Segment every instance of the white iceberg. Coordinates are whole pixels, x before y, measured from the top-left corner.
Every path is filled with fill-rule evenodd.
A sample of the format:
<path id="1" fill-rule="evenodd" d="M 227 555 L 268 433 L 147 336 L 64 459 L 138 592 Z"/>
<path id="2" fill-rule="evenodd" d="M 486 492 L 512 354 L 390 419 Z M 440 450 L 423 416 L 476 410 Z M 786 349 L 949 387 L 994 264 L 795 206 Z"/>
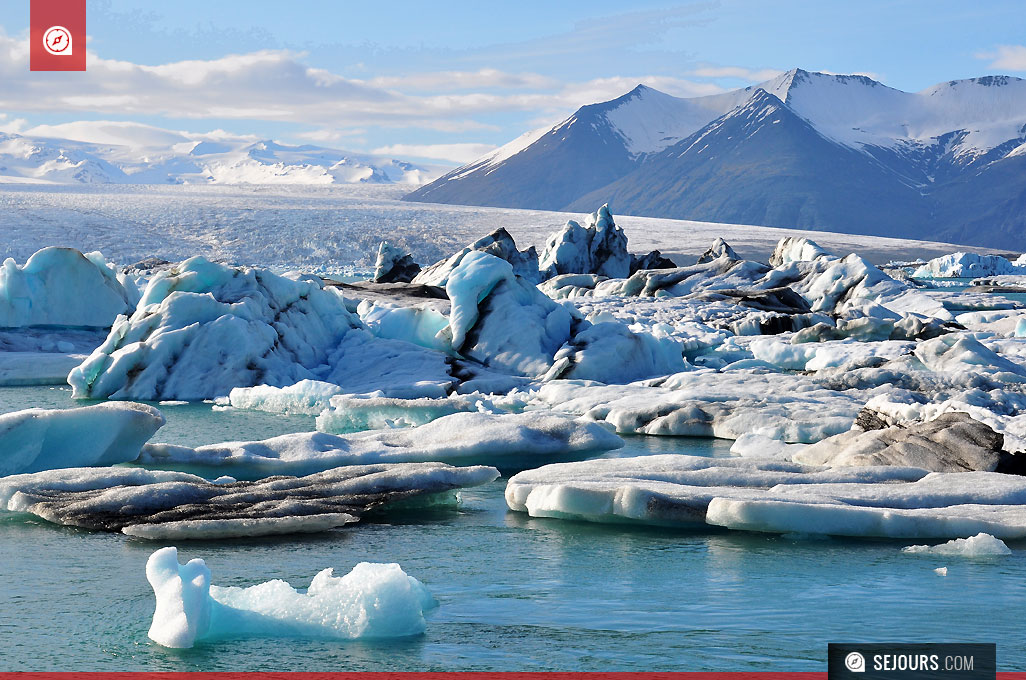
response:
<path id="1" fill-rule="evenodd" d="M 1026 274 L 1026 267 L 1010 261 L 1005 257 L 990 255 L 980 255 L 975 253 L 957 252 L 933 259 L 913 271 L 912 276 L 918 278 L 968 278 L 982 276 L 990 276 L 1020 274 Z"/>
<path id="2" fill-rule="evenodd" d="M 856 468 L 806 466 L 774 460 L 705 458 L 671 454 L 628 459 L 606 459 L 546 466 L 511 477 L 506 489 L 507 506 L 533 516 L 606 522 L 682 526 L 696 529 L 714 527 L 769 533 L 907 538 L 957 538 L 984 532 L 1001 539 L 1026 538 L 1026 477 L 987 472 L 932 473 L 916 468 L 883 466 Z"/>
<path id="3" fill-rule="evenodd" d="M 137 458 L 142 447 L 166 421 L 161 413 L 153 406 L 129 402 L 113 402 L 72 409 L 28 409 L 0 415 L 0 476 L 86 466 L 103 466 L 133 461 Z"/>
<path id="4" fill-rule="evenodd" d="M 132 296 L 98 253 L 83 254 L 71 248 L 48 247 L 38 251 L 21 267 L 11 258 L 6 259 L 0 267 L 0 328 L 39 326 L 88 327 L 109 328 L 119 314 L 124 314 L 132 308 Z"/>
<path id="5" fill-rule="evenodd" d="M 423 633 L 426 627 L 424 613 L 438 605 L 421 582 L 409 576 L 396 564 L 359 563 L 344 577 L 335 577 L 331 568 L 318 572 L 305 592 L 298 591 L 282 580 L 274 580 L 245 588 L 211 585 L 211 572 L 202 559 L 193 559 L 184 565 L 179 564 L 176 547 L 167 547 L 153 553 L 146 563 L 146 576 L 156 595 L 156 606 L 148 636 L 157 643 L 170 648 L 191 648 L 199 641 L 248 637 L 289 637 L 343 639 L 373 639 L 407 637 Z"/>
<path id="6" fill-rule="evenodd" d="M 593 274 L 610 278 L 626 278 L 630 273 L 631 257 L 627 249 L 627 236 L 614 222 L 607 205 L 603 205 L 600 209 L 588 217 L 583 227 L 571 219 L 564 227 L 550 236 L 547 240 L 540 256 L 539 266 L 544 278 L 573 273 Z"/>
<path id="7" fill-rule="evenodd" d="M 975 557 L 988 556 L 999 556 L 1011 554 L 1011 551 L 1005 543 L 991 535 L 985 533 L 981 533 L 971 537 L 954 539 L 946 543 L 934 546 L 922 545 L 914 545 L 903 548 L 901 552 L 917 554 Z"/>

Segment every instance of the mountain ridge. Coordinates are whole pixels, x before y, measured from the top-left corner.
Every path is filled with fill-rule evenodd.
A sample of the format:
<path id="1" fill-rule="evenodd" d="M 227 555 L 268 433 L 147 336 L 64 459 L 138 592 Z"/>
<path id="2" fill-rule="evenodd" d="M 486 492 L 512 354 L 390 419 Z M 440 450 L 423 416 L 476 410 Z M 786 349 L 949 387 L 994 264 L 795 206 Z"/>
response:
<path id="1" fill-rule="evenodd" d="M 1009 76 L 989 76 L 944 82 L 910 94 L 863 75 L 837 75 L 794 69 L 760 84 L 720 94 L 681 99 L 642 85 L 615 99 L 585 106 L 552 128 L 538 130 L 407 195 L 408 200 L 558 210 L 588 210 L 607 201 L 616 213 L 728 222 L 744 217 L 744 223 L 867 234 L 898 234 L 911 238 L 943 236 L 966 244 L 1005 247 L 1013 244 L 1026 248 L 1026 217 L 1019 208 L 1026 200 L 1026 175 L 1017 171 L 1026 156 L 1026 80 Z M 788 118 L 791 137 L 778 135 L 772 144 L 741 136 L 712 135 L 715 145 L 700 163 L 695 150 L 677 149 L 677 161 L 670 150 L 693 136 L 709 137 L 725 116 L 766 95 L 810 127 L 799 132 L 797 124 Z M 787 146 L 810 143 L 822 154 L 814 159 L 809 150 Z M 722 155 L 734 154 L 728 164 Z"/>

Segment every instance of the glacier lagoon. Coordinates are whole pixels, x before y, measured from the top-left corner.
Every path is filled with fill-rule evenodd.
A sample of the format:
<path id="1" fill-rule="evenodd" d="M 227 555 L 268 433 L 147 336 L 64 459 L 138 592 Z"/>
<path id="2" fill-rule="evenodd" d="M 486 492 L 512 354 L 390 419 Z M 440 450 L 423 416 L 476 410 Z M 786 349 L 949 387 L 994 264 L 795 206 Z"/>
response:
<path id="1" fill-rule="evenodd" d="M 162 543 L 59 527 L 20 514 L 0 519 L 3 577 L 0 624 L 16 640 L 0 659 L 0 669 L 177 670 L 610 670 L 823 670 L 826 642 L 843 640 L 998 641 L 1001 668 L 1014 670 L 1024 657 L 1020 642 L 996 640 L 996 630 L 1011 629 L 1023 599 L 1023 540 L 1008 539 L 1011 556 L 978 558 L 903 554 L 901 548 L 934 540 L 813 539 L 802 536 L 596 524 L 537 518 L 508 510 L 503 479 L 464 491 L 462 508 L 366 516 L 361 524 L 305 537 L 180 542 L 181 560 L 203 557 L 221 585 L 251 585 L 282 577 L 298 588 L 327 566 L 342 575 L 359 562 L 397 562 L 440 600 L 422 637 L 390 642 L 331 642 L 269 638 L 204 643 L 191 650 L 167 651 L 145 638 L 154 599 L 141 568 Z M 1020 446 L 1025 430 L 1000 403 L 1017 399 L 1023 371 L 1015 310 L 947 289 L 913 291 L 853 259 L 824 258 L 812 242 L 782 243 L 774 270 L 810 303 L 833 314 L 831 329 L 816 325 L 812 344 L 795 344 L 801 330 L 755 337 L 767 315 L 722 302 L 689 301 L 691 278 L 650 276 L 649 283 L 672 293 L 662 299 L 619 297 L 624 281 L 575 276 L 545 290 L 553 299 L 572 298 L 592 325 L 580 324 L 572 366 L 588 368 L 588 352 L 629 332 L 596 333 L 621 317 L 686 342 L 698 370 L 676 374 L 661 384 L 586 387 L 546 381 L 532 398 L 540 408 L 595 413 L 623 435 L 626 445 L 604 457 L 675 453 L 726 457 L 733 440 L 756 428 L 799 447 L 845 430 L 869 397 L 888 427 L 938 417 L 924 405 L 909 413 L 894 390 L 875 390 L 881 364 L 904 376 L 924 376 L 908 386 L 935 402 L 951 397 Z M 361 254 L 399 222 L 421 243 L 445 252 L 502 224 L 535 243 L 567 215 L 400 203 L 391 188 L 343 190 L 167 187 L 151 190 L 105 187 L 3 192 L 14 255 L 56 242 L 101 249 L 122 263 L 157 252 L 172 259 L 196 253 L 281 270 L 328 262 L 319 272 L 337 277 Z M 193 404 L 154 403 L 168 420 L 153 440 L 187 447 L 313 431 L 316 418 Z M 625 218 L 633 246 L 676 244 L 668 253 L 700 252 L 715 236 L 729 235 L 742 253 L 772 242 L 773 230 Z M 93 402 L 73 401 L 68 387 L 0 387 L 0 414 L 33 407 L 68 408 Z M 816 235 L 841 253 L 877 251 L 877 262 L 919 252 L 923 244 L 858 237 Z M 741 272 L 747 285 L 766 267 L 738 261 L 721 241 L 709 251 L 715 261 L 679 274 Z M 937 323 L 911 323 L 910 310 L 963 321 L 973 331 L 939 336 Z M 866 281 L 839 302 L 824 293 L 825 271 L 836 281 Z M 973 391 L 981 364 L 1003 389 L 988 399 Z M 712 309 L 727 314 L 676 327 L 670 314 L 692 315 Z M 533 294 L 516 304 L 549 312 L 554 304 Z M 849 369 L 864 377 L 861 385 L 830 382 Z M 785 307 L 802 301 L 772 293 L 762 302 Z M 725 438 L 629 435 L 710 432 Z M 876 300 L 902 310 L 901 321 L 869 303 Z M 262 248 L 247 249 L 252 228 Z M 909 363 L 913 346 L 923 365 Z"/>
<path id="2" fill-rule="evenodd" d="M 423 670 L 823 670 L 828 641 L 997 641 L 1000 669 L 1024 670 L 1026 640 L 998 633 L 1015 629 L 1026 594 L 1026 541 L 1009 541 L 1010 556 L 979 558 L 902 554 L 902 546 L 923 541 L 831 539 L 708 531 L 696 532 L 540 519 L 509 511 L 503 498 L 505 478 L 462 492 L 462 507 L 374 517 L 356 526 L 303 537 L 180 542 L 181 561 L 202 556 L 221 585 L 247 586 L 277 577 L 304 588 L 312 574 L 330 565 L 340 575 L 360 562 L 396 562 L 428 587 L 441 606 L 428 613 L 424 636 L 390 641 L 335 641 L 268 638 L 212 641 L 184 650 L 165 649 L 146 638 L 154 598 L 141 567 L 160 543 L 55 526 L 19 515 L 0 518 L 0 627 L 6 639 L 0 670 L 292 670 L 324 671 Z M 221 441 L 242 430 L 255 438 L 311 429 L 313 417 L 237 410 L 215 411 L 210 404 L 160 405 L 168 421 L 158 439 L 192 446 Z M 728 456 L 730 441 L 704 438 L 626 437 L 626 447 L 605 455 L 622 456 L 672 452 Z M 0 412 L 34 405 L 63 408 L 74 405 L 67 387 L 0 387 Z M 946 565 L 946 577 L 933 572 Z"/>

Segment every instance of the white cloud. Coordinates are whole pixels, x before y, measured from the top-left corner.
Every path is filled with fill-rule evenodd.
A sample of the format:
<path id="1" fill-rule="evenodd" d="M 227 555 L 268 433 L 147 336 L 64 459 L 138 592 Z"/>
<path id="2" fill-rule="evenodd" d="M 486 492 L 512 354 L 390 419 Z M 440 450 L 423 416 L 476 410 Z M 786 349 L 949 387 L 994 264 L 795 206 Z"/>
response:
<path id="1" fill-rule="evenodd" d="M 464 163 L 474 160 L 496 149 L 496 145 L 472 143 L 456 143 L 454 144 L 395 144 L 374 149 L 371 153 L 403 157 L 416 157 Z"/>
<path id="2" fill-rule="evenodd" d="M 560 85 L 559 81 L 549 77 L 533 73 L 510 73 L 493 69 L 481 69 L 477 71 L 443 71 L 424 73 L 415 73 L 399 76 L 379 76 L 363 82 L 375 87 L 420 91 L 441 90 L 449 91 L 480 88 L 487 89 L 493 88 L 514 89 L 554 89 Z"/>
<path id="3" fill-rule="evenodd" d="M 991 60 L 988 66 L 989 68 L 1013 71 L 1026 71 L 1026 46 L 1018 45 L 1000 45 L 993 51 L 977 53 L 975 56 L 980 59 Z"/>
<path id="4" fill-rule="evenodd" d="M 783 71 L 772 69 L 753 69 L 737 66 L 719 66 L 709 65 L 690 70 L 687 75 L 710 78 L 735 78 L 754 83 L 763 82 L 780 75 Z"/>
<path id="5" fill-rule="evenodd" d="M 492 69 L 414 73 L 401 77 L 382 77 L 365 80 L 350 79 L 303 63 L 304 54 L 286 50 L 267 50 L 206 60 L 190 60 L 152 66 L 104 58 L 90 50 L 87 72 L 30 73 L 25 41 L 0 34 L 0 109 L 19 112 L 72 113 L 76 112 L 132 118 L 137 115 L 188 118 L 240 119 L 297 123 L 335 130 L 346 127 L 418 127 L 449 132 L 497 129 L 479 118 L 486 114 L 517 112 L 564 115 L 583 105 L 620 96 L 641 82 L 674 95 L 693 96 L 721 91 L 716 85 L 663 76 L 614 77 L 567 84 L 533 73 L 507 73 Z"/>

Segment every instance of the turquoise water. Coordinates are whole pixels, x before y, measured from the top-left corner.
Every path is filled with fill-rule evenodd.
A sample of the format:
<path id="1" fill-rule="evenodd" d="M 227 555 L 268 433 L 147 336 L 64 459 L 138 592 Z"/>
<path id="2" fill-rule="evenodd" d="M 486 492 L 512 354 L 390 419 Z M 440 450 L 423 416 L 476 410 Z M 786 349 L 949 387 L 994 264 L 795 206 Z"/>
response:
<path id="1" fill-rule="evenodd" d="M 303 588 L 317 571 L 332 566 L 339 575 L 361 561 L 396 562 L 427 585 L 442 605 L 430 614 L 425 635 L 387 643 L 254 639 L 202 644 L 191 650 L 167 650 L 146 637 L 154 600 L 143 571 L 147 555 L 162 545 L 111 534 L 92 533 L 9 516 L 0 521 L 0 670 L 114 671 L 263 670 L 345 671 L 422 670 L 825 670 L 826 644 L 832 641 L 958 641 L 997 642 L 1001 670 L 1026 670 L 1026 640 L 1017 634 L 1026 597 L 1026 543 L 1012 543 L 1012 556 L 981 559 L 903 555 L 900 541 L 808 540 L 745 533 L 672 531 L 537 519 L 507 511 L 503 498 L 504 480 L 464 492 L 462 508 L 392 516 L 306 538 L 179 543 L 180 559 L 205 558 L 216 584 L 246 586 L 278 577 Z M 214 412 L 208 405 L 162 406 L 170 421 L 156 438 L 185 445 L 310 429 L 311 419 L 236 411 Z M 699 439 L 631 438 L 626 449 L 631 454 L 672 451 L 725 456 L 730 443 Z M 47 388 L 0 388 L 0 411 L 35 405 L 68 406 L 70 394 Z M 947 565 L 946 578 L 932 571 Z"/>

